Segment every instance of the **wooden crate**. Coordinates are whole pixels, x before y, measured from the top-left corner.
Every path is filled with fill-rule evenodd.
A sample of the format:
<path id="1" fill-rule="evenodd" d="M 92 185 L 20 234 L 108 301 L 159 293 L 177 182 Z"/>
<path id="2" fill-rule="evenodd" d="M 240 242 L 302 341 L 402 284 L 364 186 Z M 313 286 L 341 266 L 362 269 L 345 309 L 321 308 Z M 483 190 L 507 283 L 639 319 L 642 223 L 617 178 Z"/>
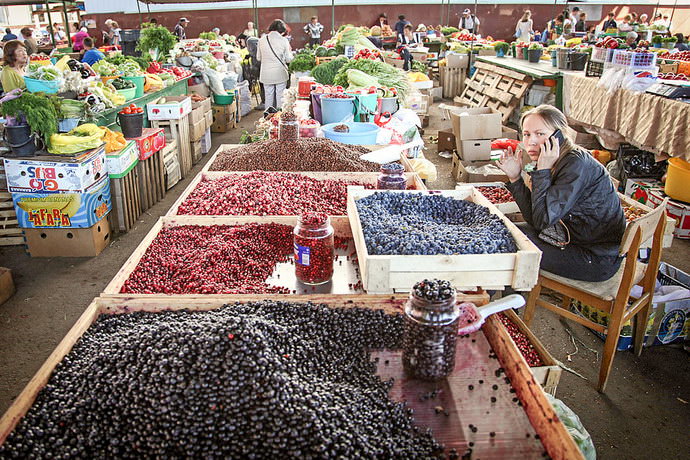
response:
<path id="1" fill-rule="evenodd" d="M 8 246 L 25 244 L 22 234 L 22 229 L 19 227 L 17 218 L 13 203 L 11 193 L 4 191 L 0 191 L 0 246 Z"/>
<path id="2" fill-rule="evenodd" d="M 675 219 L 665 214 L 666 220 L 666 225 L 664 231 L 664 236 L 662 242 L 662 248 L 670 248 L 673 241 L 673 232 L 675 231 L 676 223 Z M 635 200 L 630 197 L 619 192 L 617 192 L 622 206 L 631 206 L 642 210 L 646 213 L 652 212 L 652 208 Z M 647 241 L 643 242 L 640 247 L 643 248 L 651 248 L 653 237 Z"/>
<path id="3" fill-rule="evenodd" d="M 456 370 L 443 384 L 444 390 L 437 400 L 420 402 L 418 395 L 439 385 L 400 378 L 399 352 L 374 352 L 376 356 L 390 356 L 390 366 L 379 365 L 378 373 L 384 378 L 396 374 L 395 384 L 389 395 L 396 400 L 405 397 L 412 406 L 425 405 L 424 411 L 415 410 L 415 423 L 422 428 L 431 428 L 438 440 L 462 453 L 473 443 L 472 458 L 502 459 L 515 458 L 541 458 L 544 450 L 549 457 L 557 460 L 582 459 L 582 455 L 546 397 L 541 387 L 532 375 L 525 361 L 499 320 L 491 316 L 482 329 L 471 336 L 472 340 L 462 339 L 457 342 Z M 221 298 L 114 299 L 110 298 L 98 298 L 93 301 L 33 377 L 0 420 L 0 445 L 4 441 L 33 404 L 39 392 L 48 382 L 55 368 L 72 349 L 80 338 L 101 314 L 127 314 L 138 311 L 157 312 L 172 310 L 208 311 L 216 309 L 229 302 L 245 302 L 266 299 L 272 296 L 255 296 L 225 296 Z M 386 313 L 398 313 L 402 311 L 406 296 L 293 296 L 290 301 L 323 303 L 331 307 L 383 309 Z M 449 417 L 434 416 L 433 406 L 441 403 L 451 412 Z M 500 363 L 515 393 L 509 392 L 510 386 L 503 384 L 503 375 L 496 377 L 493 373 Z M 466 427 L 471 424 L 478 427 L 477 433 L 472 433 Z M 489 349 L 497 354 L 498 361 L 489 358 Z M 500 384 L 498 390 L 492 390 L 491 385 L 494 381 Z M 490 396 L 496 396 L 496 403 L 489 402 Z M 521 405 L 514 403 L 512 397 L 517 397 Z M 497 433 L 496 439 L 490 435 L 490 430 Z M 487 381 L 483 385 L 477 382 L 482 378 Z M 469 384 L 474 384 L 475 390 L 469 390 Z"/>
<path id="4" fill-rule="evenodd" d="M 521 212 L 516 202 L 512 201 L 513 202 L 494 204 L 495 207 L 504 214 L 511 214 Z M 491 187 L 500 187 L 505 189 L 505 183 L 501 182 L 484 182 L 482 183 L 465 183 L 456 185 L 456 190 L 464 188 L 469 186 L 478 187 L 484 186 Z"/>
<path id="5" fill-rule="evenodd" d="M 482 62 L 475 62 L 476 71 L 472 77 L 466 84 L 459 101 L 459 105 L 471 107 L 488 107 L 498 110 L 502 115 L 502 123 L 506 123 L 523 98 L 533 81 L 532 77 L 518 72 Z"/>
<path id="6" fill-rule="evenodd" d="M 188 115 L 178 120 L 160 120 L 151 122 L 154 128 L 169 128 L 173 139 L 178 147 L 177 153 L 180 166 L 180 170 L 182 178 L 187 177 L 192 169 L 192 153 L 189 126 Z"/>
<path id="7" fill-rule="evenodd" d="M 111 228 L 116 231 L 127 232 L 133 229 L 136 224 L 138 218 L 143 211 L 140 193 L 139 169 L 136 165 L 128 174 L 121 178 L 111 178 L 111 193 L 113 209 L 110 214 Z M 142 160 L 145 162 L 150 160 Z"/>
<path id="8" fill-rule="evenodd" d="M 440 66 L 439 69 L 440 85 L 442 88 L 442 94 L 443 98 L 451 99 L 462 94 L 465 85 L 466 73 L 466 68 L 452 68 L 445 66 Z"/>
<path id="9" fill-rule="evenodd" d="M 451 281 L 458 290 L 470 290 L 478 288 L 501 290 L 508 286 L 521 291 L 529 291 L 537 282 L 541 252 L 516 226 L 479 192 L 471 186 L 459 190 L 430 191 L 421 193 L 433 193 L 461 200 L 467 200 L 486 207 L 503 221 L 515 240 L 519 250 L 515 253 L 492 254 L 442 255 L 370 255 L 367 250 L 355 201 L 372 194 L 377 191 L 352 188 L 348 189 L 348 213 L 357 252 L 364 288 L 369 294 L 377 294 L 408 291 L 419 278 L 437 278 Z M 420 192 L 395 191 L 391 193 L 418 193 Z"/>
<path id="10" fill-rule="evenodd" d="M 296 174 L 321 180 L 331 180 L 353 182 L 376 185 L 379 173 L 371 172 L 288 172 L 292 174 Z M 248 171 L 226 172 L 222 171 L 201 171 L 188 186 L 166 214 L 168 216 L 172 216 L 177 215 L 179 207 L 197 187 L 201 181 L 220 179 L 224 177 L 244 175 L 252 173 Z M 419 177 L 417 173 L 404 173 L 407 180 L 408 187 L 417 190 L 426 190 L 426 187 Z M 347 220 L 347 216 L 332 216 L 332 220 L 334 219 Z"/>
<path id="11" fill-rule="evenodd" d="M 0 267 L 0 305 L 1 305 L 15 294 L 15 286 L 13 280 L 12 273 L 10 269 L 4 267 Z"/>
<path id="12" fill-rule="evenodd" d="M 160 151 L 155 153 L 146 160 L 140 160 L 136 166 L 139 186 L 139 194 L 141 207 L 141 211 L 145 212 L 157 203 L 162 200 L 166 193 L 165 182 L 165 167 L 163 161 L 163 153 Z"/>
<path id="13" fill-rule="evenodd" d="M 330 62 L 336 59 L 337 59 L 338 56 L 330 56 L 328 57 L 316 57 L 316 65 L 319 65 L 326 62 Z"/>
<path id="14" fill-rule="evenodd" d="M 165 171 L 165 178 L 166 190 L 169 190 L 181 180 L 181 173 L 180 166 L 177 154 L 177 141 L 173 141 L 167 144 L 162 150 L 163 159 Z"/>
<path id="15" fill-rule="evenodd" d="M 535 379 L 541 385 L 545 392 L 555 396 L 557 387 L 561 376 L 562 370 L 557 361 L 548 351 L 530 329 L 512 309 L 503 312 L 517 327 L 528 339 L 534 347 L 544 366 L 530 367 L 529 368 Z"/>

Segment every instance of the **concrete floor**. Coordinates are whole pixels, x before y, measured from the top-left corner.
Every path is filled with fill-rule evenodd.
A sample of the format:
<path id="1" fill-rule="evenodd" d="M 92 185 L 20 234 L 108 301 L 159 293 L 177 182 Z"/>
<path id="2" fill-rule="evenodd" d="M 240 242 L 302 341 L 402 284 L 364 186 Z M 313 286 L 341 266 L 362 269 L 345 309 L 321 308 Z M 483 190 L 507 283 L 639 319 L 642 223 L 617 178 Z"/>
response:
<path id="1" fill-rule="evenodd" d="M 563 373 L 556 395 L 577 413 L 593 438 L 600 459 L 687 459 L 690 448 L 688 429 L 690 421 L 690 361 L 682 347 L 666 346 L 647 348 L 639 359 L 631 352 L 617 352 L 606 395 L 599 394 L 594 387 L 598 375 L 599 363 L 593 350 L 601 352 L 603 342 L 581 325 L 563 322 L 550 312 L 538 311 L 532 328 L 554 357 L 584 376 L 586 380 L 567 372 Z M 140 217 L 138 225 L 129 233 L 116 238 L 100 256 L 91 259 L 73 258 L 33 259 L 27 256 L 22 247 L 0 247 L 0 265 L 12 269 L 18 293 L 0 307 L 0 414 L 5 411 L 92 300 L 97 297 L 155 223 L 168 209 L 208 159 L 208 154 L 187 179 L 177 184 L 162 201 Z M 428 184 L 430 188 L 444 189 L 454 188 L 455 182 L 450 178 L 451 160 L 437 156 L 435 145 L 428 145 L 426 156 L 438 166 L 439 179 Z M 672 248 L 664 253 L 664 260 L 690 273 L 690 241 L 675 240 Z M 260 112 L 254 112 L 242 120 L 238 129 L 224 134 L 214 134 L 214 151 L 218 144 L 237 143 L 243 129 L 251 130 Z M 426 129 L 425 138 L 441 129 L 448 129 L 451 123 L 442 120 L 437 109 L 432 108 L 430 128 Z M 575 346 L 568 331 L 577 339 Z"/>

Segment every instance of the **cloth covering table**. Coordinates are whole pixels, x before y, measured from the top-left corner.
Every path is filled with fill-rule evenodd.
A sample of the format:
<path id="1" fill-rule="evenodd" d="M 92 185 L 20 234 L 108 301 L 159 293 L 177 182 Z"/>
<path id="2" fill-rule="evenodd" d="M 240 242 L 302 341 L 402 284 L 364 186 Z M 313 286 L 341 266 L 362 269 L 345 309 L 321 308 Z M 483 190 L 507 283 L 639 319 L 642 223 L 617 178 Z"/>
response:
<path id="1" fill-rule="evenodd" d="M 650 151 L 662 156 L 679 157 L 690 161 L 690 104 L 649 94 L 620 89 L 614 92 L 598 86 L 599 79 L 569 73 L 563 75 L 564 81 L 564 111 L 570 119 L 592 128 L 613 131 L 621 135 L 628 142 L 644 150 Z"/>

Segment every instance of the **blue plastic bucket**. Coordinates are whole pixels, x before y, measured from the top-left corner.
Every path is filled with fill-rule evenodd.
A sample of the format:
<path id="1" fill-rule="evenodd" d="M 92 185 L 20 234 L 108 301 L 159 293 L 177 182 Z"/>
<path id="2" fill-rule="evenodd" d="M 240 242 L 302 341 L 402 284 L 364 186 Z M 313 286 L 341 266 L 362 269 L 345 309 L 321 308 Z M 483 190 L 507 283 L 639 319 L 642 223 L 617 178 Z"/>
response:
<path id="1" fill-rule="evenodd" d="M 355 121 L 364 122 L 373 122 L 373 117 L 377 110 L 377 104 L 378 96 L 376 92 L 371 94 L 352 94 L 355 98 Z"/>
<path id="2" fill-rule="evenodd" d="M 376 144 L 377 136 L 380 129 L 378 126 L 373 123 L 366 123 L 349 122 L 345 123 L 333 123 L 322 126 L 322 130 L 326 138 L 339 142 L 352 145 L 372 145 Z M 337 132 L 333 130 L 334 127 L 343 124 L 347 125 L 349 128 L 349 132 Z"/>
<path id="3" fill-rule="evenodd" d="M 355 107 L 356 105 L 354 97 L 344 98 L 331 98 L 324 96 L 320 99 L 321 105 L 321 112 L 323 124 L 338 123 L 348 119 L 351 116 L 355 114 Z"/>
<path id="4" fill-rule="evenodd" d="M 65 119 L 58 120 L 58 131 L 62 133 L 68 132 L 75 128 L 79 125 L 80 119 L 78 118 L 69 118 Z"/>

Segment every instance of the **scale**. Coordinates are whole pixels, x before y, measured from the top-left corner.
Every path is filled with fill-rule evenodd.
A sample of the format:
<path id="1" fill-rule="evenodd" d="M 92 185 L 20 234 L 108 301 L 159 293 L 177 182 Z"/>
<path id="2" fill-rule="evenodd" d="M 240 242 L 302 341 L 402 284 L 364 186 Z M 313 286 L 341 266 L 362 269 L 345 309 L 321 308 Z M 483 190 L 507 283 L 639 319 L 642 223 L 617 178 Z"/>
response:
<path id="1" fill-rule="evenodd" d="M 671 99 L 690 99 L 690 85 L 686 82 L 670 82 L 656 83 L 649 87 L 645 92 L 652 94 Z"/>

